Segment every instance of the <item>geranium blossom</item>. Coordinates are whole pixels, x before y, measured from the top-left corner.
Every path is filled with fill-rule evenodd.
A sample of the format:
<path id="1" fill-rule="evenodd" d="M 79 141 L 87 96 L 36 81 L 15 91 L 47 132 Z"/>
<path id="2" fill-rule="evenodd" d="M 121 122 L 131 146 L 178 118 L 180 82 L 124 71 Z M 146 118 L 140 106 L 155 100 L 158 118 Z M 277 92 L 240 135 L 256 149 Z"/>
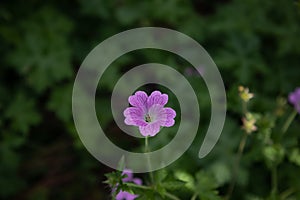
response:
<path id="1" fill-rule="evenodd" d="M 290 103 L 293 104 L 298 113 L 300 113 L 300 88 L 297 88 L 294 92 L 290 93 L 288 98 Z"/>
<path id="2" fill-rule="evenodd" d="M 124 174 L 128 176 L 122 179 L 123 182 L 132 182 L 138 185 L 140 185 L 142 184 L 142 180 L 138 178 L 134 178 L 133 175 L 132 170 L 126 169 L 124 169 L 122 174 L 124 175 Z M 128 192 L 124 191 L 121 190 L 116 196 L 116 200 L 133 200 L 137 198 L 138 196 L 139 195 L 132 194 Z"/>
<path id="3" fill-rule="evenodd" d="M 176 116 L 176 112 L 172 108 L 164 107 L 168 101 L 168 94 L 163 94 L 158 91 L 153 91 L 149 97 L 145 92 L 141 91 L 137 91 L 134 95 L 130 96 L 128 100 L 133 107 L 126 108 L 124 112 L 125 120 L 125 124 L 129 125 L 138 126 L 140 133 L 144 136 L 154 136 L 160 131 L 160 127 L 169 127 L 173 126 L 175 122 L 174 117 Z"/>

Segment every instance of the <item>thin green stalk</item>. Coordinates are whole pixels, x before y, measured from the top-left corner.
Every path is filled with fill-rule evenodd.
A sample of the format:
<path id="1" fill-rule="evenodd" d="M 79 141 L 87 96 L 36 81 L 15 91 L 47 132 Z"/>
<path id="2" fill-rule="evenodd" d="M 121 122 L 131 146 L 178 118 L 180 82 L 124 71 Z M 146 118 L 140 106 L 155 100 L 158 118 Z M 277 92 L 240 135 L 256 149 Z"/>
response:
<path id="1" fill-rule="evenodd" d="M 133 187 L 146 190 L 153 190 L 153 188 L 148 186 L 133 184 L 135 183 L 126 182 L 125 184 L 130 187 Z"/>
<path id="2" fill-rule="evenodd" d="M 167 192 L 166 191 L 165 196 L 166 196 L 170 199 L 175 200 L 181 200 L 176 196 L 174 195 Z"/>
<path id="3" fill-rule="evenodd" d="M 154 184 L 154 176 L 153 176 L 151 164 L 149 155 L 147 155 L 147 160 L 149 169 L 150 173 L 149 171 L 150 175 L 151 183 Z M 145 153 L 148 153 L 149 151 L 148 136 L 146 136 L 145 139 Z"/>
<path id="4" fill-rule="evenodd" d="M 280 198 L 281 200 L 285 200 L 296 191 L 295 190 L 294 188 L 290 188 L 281 193 Z"/>
<path id="5" fill-rule="evenodd" d="M 148 151 L 148 136 L 146 136 L 145 139 L 145 153 L 149 152 Z"/>
<path id="6" fill-rule="evenodd" d="M 242 104 L 242 110 L 245 115 L 248 111 L 247 104 L 247 103 L 243 101 Z"/>
<path id="7" fill-rule="evenodd" d="M 197 196 L 197 193 L 196 193 L 192 196 L 191 200 L 196 200 Z"/>
<path id="8" fill-rule="evenodd" d="M 237 175 L 238 177 L 239 165 L 240 161 L 243 154 L 243 153 L 246 143 L 248 135 L 248 133 L 244 132 L 243 136 L 240 142 L 238 150 L 237 155 L 233 168 L 234 168 L 233 173 L 233 177 L 228 190 L 225 198 L 226 200 L 230 199 L 234 189 L 236 183 Z"/>
<path id="9" fill-rule="evenodd" d="M 137 185 L 133 183 L 126 183 L 127 186 L 132 187 L 133 187 L 146 190 L 154 190 L 155 192 L 154 188 L 149 186 Z M 181 200 L 176 196 L 174 195 L 167 192 L 166 191 L 165 196 L 166 196 L 170 199 L 175 200 Z"/>
<path id="10" fill-rule="evenodd" d="M 231 198 L 236 182 L 236 181 L 238 174 L 240 161 L 243 154 L 243 153 L 246 143 L 248 135 L 249 134 L 245 131 L 241 140 L 239 144 L 239 146 L 236 159 L 233 168 L 233 177 L 229 186 L 227 193 L 225 197 L 226 200 L 228 200 Z M 242 103 L 242 110 L 244 115 L 246 115 L 248 112 L 247 104 L 244 100 Z"/>
<path id="11" fill-rule="evenodd" d="M 282 133 L 284 134 L 288 129 L 292 122 L 296 116 L 297 115 L 297 111 L 295 109 L 287 119 L 285 123 L 282 128 Z"/>
<path id="12" fill-rule="evenodd" d="M 274 199 L 275 200 L 277 196 L 278 190 L 278 176 L 277 169 L 277 165 L 276 165 L 272 167 L 272 186 L 271 195 L 272 199 Z"/>

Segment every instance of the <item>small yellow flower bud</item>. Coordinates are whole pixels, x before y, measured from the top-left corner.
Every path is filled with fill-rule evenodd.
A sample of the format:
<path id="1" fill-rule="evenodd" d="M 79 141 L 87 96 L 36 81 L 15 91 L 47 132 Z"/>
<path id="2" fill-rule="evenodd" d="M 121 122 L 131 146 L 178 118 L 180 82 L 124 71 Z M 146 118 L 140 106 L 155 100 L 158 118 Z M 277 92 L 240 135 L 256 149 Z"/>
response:
<path id="1" fill-rule="evenodd" d="M 252 114 L 251 113 L 247 113 L 246 116 L 247 117 L 242 118 L 243 125 L 242 130 L 243 128 L 246 132 L 247 133 L 249 134 L 257 130 L 257 127 L 255 126 L 256 120 Z"/>
<path id="2" fill-rule="evenodd" d="M 240 98 L 245 102 L 247 102 L 254 97 L 254 94 L 249 92 L 249 88 L 246 88 L 242 86 L 240 86 L 238 87 Z"/>

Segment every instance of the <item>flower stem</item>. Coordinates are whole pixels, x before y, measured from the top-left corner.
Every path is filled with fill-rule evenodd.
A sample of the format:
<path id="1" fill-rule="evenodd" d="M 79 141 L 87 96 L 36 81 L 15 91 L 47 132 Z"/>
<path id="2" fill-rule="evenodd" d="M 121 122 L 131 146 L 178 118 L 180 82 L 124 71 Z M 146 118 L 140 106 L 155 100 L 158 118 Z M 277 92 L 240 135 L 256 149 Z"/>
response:
<path id="1" fill-rule="evenodd" d="M 237 154 L 237 155 L 233 168 L 233 177 L 228 190 L 227 194 L 225 198 L 226 200 L 230 199 L 231 196 L 233 192 L 236 183 L 237 175 L 238 177 L 239 165 L 240 161 L 245 147 L 248 135 L 248 133 L 246 132 L 244 132 L 243 136 L 240 142 L 239 147 Z"/>
<path id="2" fill-rule="evenodd" d="M 281 198 L 279 199 L 285 200 L 286 199 L 295 192 L 295 189 L 294 188 L 290 188 L 281 193 L 280 197 L 281 195 Z"/>
<path id="3" fill-rule="evenodd" d="M 147 155 L 147 160 L 149 169 L 150 173 L 149 171 L 150 175 L 151 182 L 153 185 L 154 181 L 154 176 L 153 176 L 151 164 L 149 155 Z M 149 149 L 148 136 L 146 136 L 145 139 L 145 153 L 148 153 L 150 150 Z"/>
<path id="4" fill-rule="evenodd" d="M 148 136 L 146 136 L 145 139 L 145 153 L 149 152 L 148 151 Z"/>
<path id="5" fill-rule="evenodd" d="M 196 200 L 197 196 L 197 193 L 196 193 L 192 196 L 191 200 Z"/>
<path id="6" fill-rule="evenodd" d="M 153 190 L 153 188 L 149 186 L 137 185 L 133 183 L 126 183 L 127 186 L 132 187 L 133 187 L 145 190 Z M 165 192 L 165 197 L 166 195 L 169 199 L 176 200 L 181 200 L 176 196 L 167 192 Z"/>
<path id="7" fill-rule="evenodd" d="M 236 182 L 236 181 L 238 174 L 240 161 L 243 154 L 244 149 L 246 144 L 247 138 L 249 134 L 248 134 L 245 130 L 241 140 L 239 144 L 239 147 L 237 152 L 237 156 L 234 163 L 233 170 L 233 176 L 230 183 L 227 193 L 225 197 L 225 200 L 229 200 L 231 198 Z M 242 109 L 244 116 L 248 113 L 247 102 L 243 101 L 242 104 Z"/>
<path id="8" fill-rule="evenodd" d="M 174 195 L 167 192 L 166 191 L 165 196 L 166 196 L 170 199 L 175 200 L 181 200 L 176 196 Z"/>
<path id="9" fill-rule="evenodd" d="M 130 187 L 131 187 L 147 190 L 152 190 L 152 188 L 148 186 L 141 185 L 137 185 L 133 183 L 127 182 L 125 184 Z"/>
<path id="10" fill-rule="evenodd" d="M 275 200 L 277 196 L 278 188 L 278 178 L 277 169 L 277 165 L 274 165 L 272 168 L 272 172 L 271 177 L 272 175 L 271 179 L 272 177 L 272 186 L 271 195 L 271 199 L 274 199 Z"/>
<path id="11" fill-rule="evenodd" d="M 296 116 L 297 115 L 297 111 L 295 109 L 290 115 L 286 121 L 282 128 L 282 133 L 284 134 L 287 130 Z"/>
<path id="12" fill-rule="evenodd" d="M 245 115 L 248 111 L 247 104 L 247 103 L 243 101 L 242 104 L 242 110 Z"/>

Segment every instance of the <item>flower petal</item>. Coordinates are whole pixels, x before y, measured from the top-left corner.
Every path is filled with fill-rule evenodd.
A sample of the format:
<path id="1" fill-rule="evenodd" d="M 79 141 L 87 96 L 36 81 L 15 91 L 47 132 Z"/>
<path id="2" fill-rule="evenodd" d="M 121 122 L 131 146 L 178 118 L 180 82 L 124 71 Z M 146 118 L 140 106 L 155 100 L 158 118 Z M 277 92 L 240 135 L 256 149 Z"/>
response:
<path id="1" fill-rule="evenodd" d="M 142 180 L 139 178 L 135 178 L 132 180 L 135 184 L 139 185 L 142 185 Z"/>
<path id="2" fill-rule="evenodd" d="M 155 136 L 160 130 L 160 124 L 158 123 L 151 123 L 145 126 L 140 126 L 139 129 L 141 134 L 146 137 L 147 136 Z"/>
<path id="3" fill-rule="evenodd" d="M 297 103 L 296 102 L 296 94 L 294 93 L 290 93 L 288 97 L 289 102 L 293 104 Z"/>
<path id="4" fill-rule="evenodd" d="M 152 122 L 158 121 L 157 120 L 163 111 L 163 106 L 159 104 L 155 104 L 153 105 L 152 106 L 148 108 L 148 113 L 150 117 Z"/>
<path id="5" fill-rule="evenodd" d="M 297 88 L 294 93 L 295 94 L 297 103 L 299 103 L 300 101 L 300 88 Z"/>
<path id="6" fill-rule="evenodd" d="M 163 123 L 165 124 L 161 126 L 167 127 L 170 127 L 174 125 L 175 124 L 175 120 L 173 119 L 168 119 Z"/>
<path id="7" fill-rule="evenodd" d="M 116 200 L 125 200 L 123 199 L 128 200 L 133 200 L 137 198 L 138 196 L 139 195 L 132 194 L 128 192 L 124 191 L 121 190 L 117 195 L 116 198 Z"/>
<path id="8" fill-rule="evenodd" d="M 139 126 L 143 126 L 147 125 L 147 124 L 144 119 L 145 114 L 143 110 L 141 108 L 133 107 L 128 107 L 130 108 L 126 108 L 123 113 L 126 118 L 125 119 L 125 124 L 130 125 Z"/>
<path id="9" fill-rule="evenodd" d="M 300 115 L 300 104 L 297 104 L 295 107 L 295 108 Z"/>
<path id="10" fill-rule="evenodd" d="M 168 108 L 163 108 L 162 112 L 161 112 L 157 118 L 157 122 L 162 126 L 166 127 L 170 127 L 174 125 L 175 122 L 174 118 L 176 117 L 176 111 L 171 108 L 170 108 L 166 107 Z"/>
<path id="11" fill-rule="evenodd" d="M 157 104 L 164 106 L 168 101 L 168 95 L 166 94 L 161 94 L 161 92 L 157 91 L 153 91 L 155 92 L 152 92 L 147 101 L 147 108 L 150 108 L 152 105 Z"/>
<path id="12" fill-rule="evenodd" d="M 140 108 L 144 111 L 146 111 L 147 107 L 146 107 L 148 96 L 145 92 L 141 91 L 137 91 L 136 93 L 128 98 L 129 103 L 133 106 Z"/>
<path id="13" fill-rule="evenodd" d="M 133 178 L 133 173 L 131 169 L 124 169 L 122 173 L 122 175 L 126 174 L 128 176 L 122 179 L 123 182 L 131 182 L 131 181 L 138 185 L 140 185 L 142 184 L 142 180 L 138 178 Z M 121 190 L 116 196 L 116 200 L 135 200 L 139 195 L 128 193 L 130 192 L 123 191 Z M 116 188 L 113 188 L 113 192 L 117 191 L 116 190 Z"/>
<path id="14" fill-rule="evenodd" d="M 296 91 L 291 92 L 288 97 L 288 101 L 292 104 L 293 104 L 295 109 L 296 109 L 299 114 L 300 114 L 300 87 L 299 87 L 294 90 Z"/>
<path id="15" fill-rule="evenodd" d="M 124 169 L 122 173 L 122 175 L 127 175 L 127 177 L 123 178 L 122 181 L 124 182 L 128 182 L 133 180 L 133 174 L 132 170 L 128 169 Z"/>

